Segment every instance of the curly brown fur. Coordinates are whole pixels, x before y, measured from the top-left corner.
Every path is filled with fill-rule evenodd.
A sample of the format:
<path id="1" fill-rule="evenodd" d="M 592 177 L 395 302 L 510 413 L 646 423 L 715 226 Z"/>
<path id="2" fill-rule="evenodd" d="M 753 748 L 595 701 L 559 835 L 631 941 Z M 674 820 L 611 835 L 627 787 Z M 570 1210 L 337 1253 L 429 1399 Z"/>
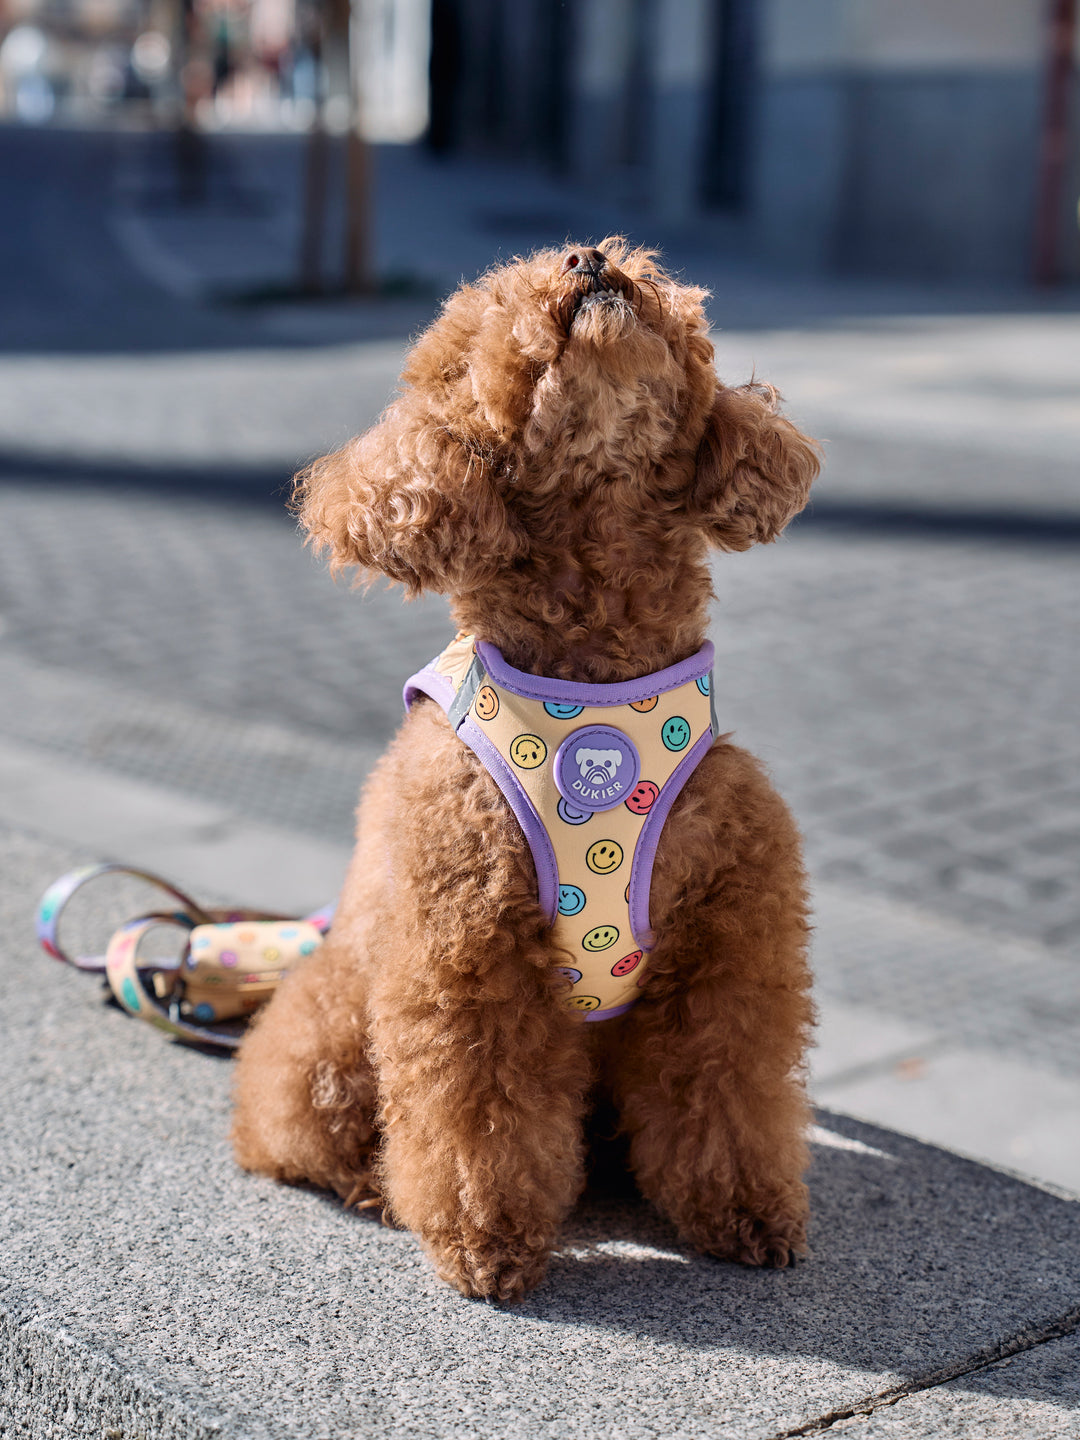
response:
<path id="1" fill-rule="evenodd" d="M 650 912 L 659 937 L 641 1002 L 625 1017 L 589 1027 L 562 1008 L 529 850 L 500 790 L 431 702 L 416 704 L 368 784 L 359 810 L 357 851 L 328 943 L 282 986 L 240 1050 L 234 1139 L 239 1163 L 289 1181 L 310 1180 L 355 1203 L 379 1197 L 392 1217 L 418 1234 L 442 1276 L 469 1295 L 514 1299 L 539 1282 L 563 1219 L 583 1186 L 585 1113 L 599 1091 L 615 1102 L 640 1188 L 704 1252 L 753 1264 L 784 1265 L 804 1247 L 806 1104 L 800 1067 L 809 1029 L 806 900 L 798 837 L 787 811 L 750 755 L 718 741 L 678 799 L 659 841 Z M 716 381 L 701 290 L 673 282 L 650 255 L 613 238 L 594 251 L 538 252 L 459 290 L 408 357 L 401 394 L 371 431 L 298 476 L 296 507 L 311 537 L 341 567 L 448 594 L 460 628 L 494 643 L 518 669 L 584 682 L 624 681 L 685 659 L 703 645 L 707 620 L 709 546 L 738 551 L 775 538 L 805 503 L 818 466 L 814 446 L 779 413 L 776 391 L 756 383 L 732 389 Z"/>

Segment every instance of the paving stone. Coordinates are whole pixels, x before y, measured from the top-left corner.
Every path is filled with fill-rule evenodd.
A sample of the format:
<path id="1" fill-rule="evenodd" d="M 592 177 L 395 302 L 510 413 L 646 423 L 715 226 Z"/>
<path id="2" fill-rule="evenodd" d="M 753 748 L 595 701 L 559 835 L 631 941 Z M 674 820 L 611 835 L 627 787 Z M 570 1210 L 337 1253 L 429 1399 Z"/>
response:
<path id="1" fill-rule="evenodd" d="M 885 898 L 819 881 L 815 888 L 817 936 L 813 955 L 818 986 L 832 1001 L 866 1009 L 939 1039 L 949 1039 L 986 1054 L 1006 1056 L 1072 1081 L 1080 1072 L 1080 996 L 1072 957 L 1032 941 L 1010 937 L 1000 929 L 971 927 Z"/>
<path id="2" fill-rule="evenodd" d="M 0 1241 L 5 1379 L 0 1414 L 19 1437 L 99 1437 L 111 1427 L 131 1435 L 265 1440 L 338 1436 L 561 1436 L 612 1437 L 765 1440 L 953 1367 L 976 1365 L 1075 1313 L 1080 1286 L 1080 1204 L 877 1128 L 822 1113 L 814 1138 L 812 1259 L 792 1271 L 760 1273 L 689 1255 L 648 1207 L 608 1193 L 590 1193 L 574 1214 L 546 1285 L 521 1306 L 504 1309 L 465 1301 L 436 1281 L 412 1237 L 350 1213 L 317 1193 L 283 1188 L 236 1171 L 227 1148 L 229 1063 L 175 1045 L 106 1004 L 95 981 L 34 955 L 25 924 L 27 898 L 78 857 L 70 850 L 6 833 L 0 848 L 0 999 L 7 1022 L 0 1071 L 6 1113 Z"/>
<path id="3" fill-rule="evenodd" d="M 937 1439 L 1019 1440 L 1074 1440 L 1080 1432 L 1080 1336 L 1072 1334 L 993 1363 L 957 1380 L 874 1410 L 871 1415 L 839 1421 L 826 1433 L 840 1432 L 854 1440 L 923 1440 L 930 1435 Z"/>

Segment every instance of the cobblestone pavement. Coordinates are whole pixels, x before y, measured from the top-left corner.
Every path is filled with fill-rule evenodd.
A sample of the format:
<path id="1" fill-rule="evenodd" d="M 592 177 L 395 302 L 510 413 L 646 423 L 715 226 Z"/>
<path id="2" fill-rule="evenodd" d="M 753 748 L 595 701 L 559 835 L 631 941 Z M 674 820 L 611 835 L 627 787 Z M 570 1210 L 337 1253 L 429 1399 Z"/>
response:
<path id="1" fill-rule="evenodd" d="M 799 527 L 780 545 L 717 560 L 717 691 L 723 723 L 766 760 L 804 825 L 812 868 L 820 878 L 905 897 L 959 918 L 1080 953 L 1080 771 L 1075 718 L 1080 689 L 1075 616 L 1080 606 L 1080 571 L 1073 546 L 848 531 Z M 116 489 L 8 484 L 0 488 L 0 676 L 18 702 L 0 711 L 0 732 L 196 793 L 231 797 L 248 812 L 334 838 L 347 836 L 356 784 L 398 721 L 402 678 L 444 644 L 450 621 L 438 597 L 406 605 L 390 590 L 360 596 L 333 582 L 302 548 L 288 518 L 270 507 Z"/>

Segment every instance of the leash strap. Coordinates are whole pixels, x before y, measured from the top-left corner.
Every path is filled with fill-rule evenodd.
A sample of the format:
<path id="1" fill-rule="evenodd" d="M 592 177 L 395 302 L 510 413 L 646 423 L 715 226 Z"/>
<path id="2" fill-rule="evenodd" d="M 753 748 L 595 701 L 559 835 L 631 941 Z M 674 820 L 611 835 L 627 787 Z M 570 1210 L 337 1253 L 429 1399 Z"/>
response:
<path id="1" fill-rule="evenodd" d="M 206 908 L 157 874 L 116 863 L 103 863 L 68 872 L 47 889 L 37 909 L 36 928 L 39 944 L 52 957 L 88 973 L 103 973 L 118 1003 L 130 1014 L 181 1040 L 232 1052 L 239 1044 L 240 1034 L 216 1028 L 221 1021 L 246 1019 L 267 1000 L 289 969 L 316 949 L 333 919 L 334 905 L 326 905 L 303 920 L 257 910 Z M 104 956 L 68 954 L 60 939 L 60 917 L 71 899 L 84 885 L 107 874 L 125 874 L 157 887 L 180 907 L 155 911 L 127 920 L 111 937 Z M 139 960 L 139 946 L 151 929 L 178 928 L 184 936 L 184 951 L 177 962 Z"/>
<path id="2" fill-rule="evenodd" d="M 58 878 L 46 891 L 39 902 L 35 924 L 37 938 L 42 948 L 55 959 L 92 973 L 105 973 L 107 958 L 103 955 L 70 955 L 60 942 L 59 927 L 62 913 L 77 891 L 90 882 L 107 874 L 124 874 L 161 889 L 176 902 L 193 924 L 205 923 L 210 917 L 191 897 L 154 873 L 112 862 L 106 862 L 73 870 Z"/>

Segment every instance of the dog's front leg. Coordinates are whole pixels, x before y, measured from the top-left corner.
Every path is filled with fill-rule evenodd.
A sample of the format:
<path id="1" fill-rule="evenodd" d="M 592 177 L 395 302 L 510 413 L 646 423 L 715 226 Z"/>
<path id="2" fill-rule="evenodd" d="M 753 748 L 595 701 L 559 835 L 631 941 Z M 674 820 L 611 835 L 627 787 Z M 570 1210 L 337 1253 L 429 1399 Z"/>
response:
<path id="1" fill-rule="evenodd" d="M 681 999 L 646 1008 L 627 1022 L 627 1044 L 620 1063 L 617 1094 L 622 1124 L 631 1137 L 631 1164 L 642 1193 L 674 1222 L 682 1238 L 702 1252 L 748 1264 L 782 1267 L 805 1250 L 807 1195 L 802 1177 L 807 1161 L 805 1137 L 808 1113 L 800 1076 L 761 1064 L 755 1048 L 769 1042 L 770 1021 L 794 1032 L 805 1024 L 806 1008 L 795 996 L 740 995 L 736 1028 L 749 1019 L 757 1034 L 723 1034 L 730 1011 L 722 990 L 692 990 Z M 687 1024 L 687 1010 L 697 1018 L 710 1017 L 700 1031 Z"/>
<path id="2" fill-rule="evenodd" d="M 631 1160 L 641 1191 L 675 1222 L 683 1238 L 707 1253 L 756 1265 L 783 1266 L 804 1249 L 807 1197 L 802 1177 L 808 1159 L 805 1135 L 809 1119 L 801 1066 L 813 1016 L 808 990 L 806 898 L 797 832 L 784 806 L 750 757 L 730 746 L 717 746 L 687 788 L 686 807 L 672 817 L 666 857 L 658 857 L 656 895 L 661 934 L 643 999 L 613 1037 L 612 1074 L 622 1125 L 631 1138 Z"/>
<path id="3" fill-rule="evenodd" d="M 369 1056 L 378 1078 L 379 1188 L 393 1219 L 418 1234 L 442 1277 L 470 1296 L 514 1299 L 539 1282 L 559 1224 L 579 1193 L 583 1177 L 583 1115 L 589 1080 L 585 1027 L 565 1010 L 551 985 L 553 956 L 546 943 L 533 866 L 518 825 L 492 779 L 432 705 L 422 704 L 412 711 L 368 799 L 360 829 L 380 835 L 386 891 L 370 924 L 372 986 L 368 996 Z"/>
<path id="4" fill-rule="evenodd" d="M 468 1296 L 515 1300 L 540 1282 L 559 1226 L 583 1186 L 583 1113 L 588 1074 L 582 1026 L 554 1001 L 535 960 L 509 952 L 494 966 L 486 955 L 484 982 L 457 985 L 422 999 L 413 991 L 404 1007 L 399 985 L 375 998 L 373 1044 L 380 1081 L 382 1144 L 379 1181 L 392 1218 L 418 1234 L 441 1276 Z M 438 959 L 429 955 L 418 963 L 429 975 L 438 970 Z"/>

